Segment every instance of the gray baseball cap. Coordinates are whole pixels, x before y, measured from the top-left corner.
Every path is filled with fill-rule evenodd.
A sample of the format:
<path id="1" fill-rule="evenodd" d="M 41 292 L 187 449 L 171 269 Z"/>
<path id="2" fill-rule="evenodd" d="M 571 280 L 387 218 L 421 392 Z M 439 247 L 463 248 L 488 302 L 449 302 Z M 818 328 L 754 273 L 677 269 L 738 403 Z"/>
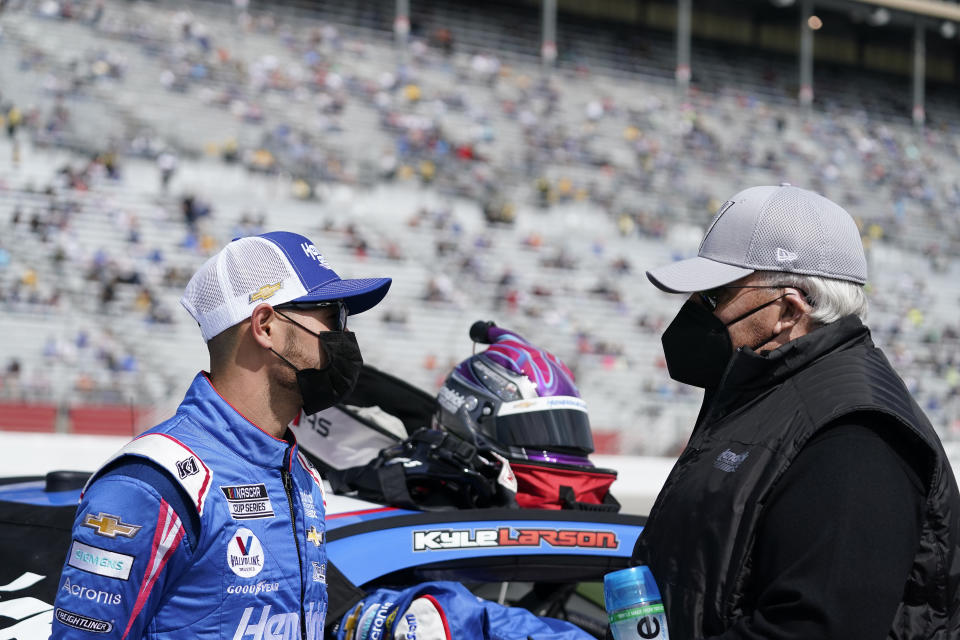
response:
<path id="1" fill-rule="evenodd" d="M 815 192 L 785 184 L 778 186 L 758 186 L 743 190 L 722 205 L 710 224 L 699 248 L 698 256 L 646 271 L 647 277 L 657 287 L 670 293 L 690 293 L 722 286 L 758 271 L 773 271 L 812 275 L 864 284 L 867 278 L 867 264 L 858 227 L 849 213 L 837 204 Z"/>

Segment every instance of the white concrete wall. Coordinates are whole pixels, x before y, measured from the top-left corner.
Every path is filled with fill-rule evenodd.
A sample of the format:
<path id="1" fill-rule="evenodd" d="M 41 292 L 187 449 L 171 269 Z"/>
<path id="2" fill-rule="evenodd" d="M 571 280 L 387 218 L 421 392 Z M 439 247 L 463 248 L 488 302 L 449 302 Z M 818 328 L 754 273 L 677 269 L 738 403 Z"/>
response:
<path id="1" fill-rule="evenodd" d="M 68 470 L 93 471 L 129 439 L 122 437 L 91 436 L 56 434 L 31 434 L 7 432 L 0 432 L 0 476 L 13 476 L 43 475 L 52 470 Z M 649 458 L 610 456 L 594 456 L 596 466 L 616 469 L 620 475 L 611 490 L 624 507 L 624 513 L 646 514 L 673 464 L 673 460 L 662 458 Z"/>
<path id="2" fill-rule="evenodd" d="M 0 432 L 0 476 L 42 475 L 52 470 L 70 470 L 93 471 L 129 439 L 121 437 L 91 436 L 55 434 L 31 434 Z M 674 459 L 649 457 L 599 456 L 591 457 L 598 467 L 615 469 L 619 475 L 612 487 L 613 494 L 623 506 L 622 513 L 646 515 L 674 463 Z M 955 473 L 960 478 L 960 449 L 950 450 Z"/>

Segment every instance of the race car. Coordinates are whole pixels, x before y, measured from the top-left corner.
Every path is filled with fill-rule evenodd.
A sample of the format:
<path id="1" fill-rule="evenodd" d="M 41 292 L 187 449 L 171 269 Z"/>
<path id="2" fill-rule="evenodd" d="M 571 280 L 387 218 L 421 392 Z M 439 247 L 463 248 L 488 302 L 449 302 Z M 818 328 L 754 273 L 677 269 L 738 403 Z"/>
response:
<path id="1" fill-rule="evenodd" d="M 568 399 L 550 406 L 551 431 L 523 429 L 524 422 L 512 421 L 510 435 L 497 430 L 492 417 L 518 415 L 517 402 L 489 392 L 527 384 L 494 357 L 521 349 L 515 335 L 488 325 L 479 337 L 492 345 L 484 357 L 472 356 L 453 372 L 441 392 L 440 410 L 436 398 L 384 372 L 366 365 L 348 402 L 312 416 L 301 415 L 292 427 L 302 448 L 331 483 L 326 498 L 328 607 L 326 631 L 333 638 L 341 619 L 363 598 L 381 588 L 399 589 L 432 581 L 455 581 L 482 598 L 571 622 L 595 637 L 604 637 L 607 627 L 600 584 L 605 574 L 626 567 L 646 518 L 618 513 L 616 502 L 607 491 L 615 473 L 593 468 L 586 458 L 590 429 L 570 389 L 540 390 L 539 396 Z M 43 477 L 0 478 L 0 640 L 48 637 L 61 570 L 70 541 L 75 509 L 90 471 L 54 471 Z M 562 373 L 562 365 L 541 357 L 539 365 L 548 373 Z M 488 412 L 472 402 L 455 403 L 455 398 L 478 397 L 492 407 Z M 556 447 L 535 439 L 554 437 L 574 446 Z M 536 409 L 539 395 L 530 390 L 526 404 Z M 516 474 L 528 487 L 518 492 Z"/>
<path id="2" fill-rule="evenodd" d="M 481 597 L 528 609 L 536 614 L 568 620 L 597 637 L 603 637 L 607 625 L 598 583 L 606 573 L 626 567 L 645 518 L 639 516 L 581 511 L 550 511 L 526 509 L 488 509 L 417 512 L 330 494 L 327 499 L 327 549 L 332 564 L 327 575 L 330 600 L 328 628 L 367 592 L 381 586 L 398 587 L 433 580 L 451 580 L 463 583 Z M 88 473 L 52 472 L 45 477 L 2 479 L 0 494 L 0 640 L 48 638 L 53 614 L 53 605 L 66 552 L 69 547 L 75 508 Z"/>

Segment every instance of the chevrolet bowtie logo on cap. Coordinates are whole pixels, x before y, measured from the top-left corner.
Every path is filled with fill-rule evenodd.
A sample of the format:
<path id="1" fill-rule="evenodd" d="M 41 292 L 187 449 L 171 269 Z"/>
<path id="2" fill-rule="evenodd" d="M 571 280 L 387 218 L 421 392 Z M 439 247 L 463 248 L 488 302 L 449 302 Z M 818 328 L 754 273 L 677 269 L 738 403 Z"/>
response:
<path id="1" fill-rule="evenodd" d="M 283 287 L 283 282 L 277 282 L 277 283 L 265 285 L 255 292 L 251 293 L 249 296 L 249 302 L 251 303 L 260 300 L 266 300 L 274 295 L 279 290 Z"/>
<path id="2" fill-rule="evenodd" d="M 307 540 L 312 543 L 318 547 L 322 544 L 322 533 L 315 526 L 311 526 L 307 533 Z"/>
<path id="3" fill-rule="evenodd" d="M 86 516 L 82 524 L 94 529 L 96 534 L 106 537 L 114 538 L 118 535 L 132 539 L 143 526 L 127 524 L 122 522 L 120 517 L 101 512 L 96 516 L 89 514 Z"/>

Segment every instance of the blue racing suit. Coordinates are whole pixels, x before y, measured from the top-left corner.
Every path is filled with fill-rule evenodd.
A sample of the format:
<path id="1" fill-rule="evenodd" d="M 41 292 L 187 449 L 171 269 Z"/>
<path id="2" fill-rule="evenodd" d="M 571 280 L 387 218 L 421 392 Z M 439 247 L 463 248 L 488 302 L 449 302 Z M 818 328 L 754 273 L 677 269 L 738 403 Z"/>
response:
<path id="1" fill-rule="evenodd" d="M 147 431 L 119 451 L 93 478 L 82 495 L 55 603 L 52 638 L 226 638 L 234 640 L 322 639 L 327 604 L 324 499 L 320 475 L 299 451 L 296 442 L 276 439 L 243 417 L 218 394 L 204 373 L 197 375 L 174 417 Z"/>
<path id="2" fill-rule="evenodd" d="M 458 582 L 426 582 L 400 591 L 384 588 L 378 589 L 366 597 L 341 619 L 336 634 L 336 640 L 514 640 L 520 638 L 530 640 L 593 640 L 593 636 L 570 623 L 550 618 L 536 616 L 525 609 L 503 606 L 477 597 Z"/>

